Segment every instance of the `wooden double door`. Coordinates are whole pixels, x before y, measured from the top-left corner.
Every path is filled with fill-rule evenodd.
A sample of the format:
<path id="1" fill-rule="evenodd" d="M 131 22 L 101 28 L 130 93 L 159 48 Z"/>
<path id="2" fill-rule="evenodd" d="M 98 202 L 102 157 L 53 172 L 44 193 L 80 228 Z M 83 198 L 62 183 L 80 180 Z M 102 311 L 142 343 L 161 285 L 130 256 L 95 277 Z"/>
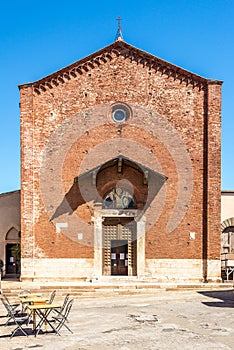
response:
<path id="1" fill-rule="evenodd" d="M 133 218 L 106 218 L 103 223 L 103 274 L 108 276 L 109 275 L 126 275 L 131 276 L 137 274 L 137 261 L 136 257 L 137 253 L 136 227 L 136 223 Z"/>

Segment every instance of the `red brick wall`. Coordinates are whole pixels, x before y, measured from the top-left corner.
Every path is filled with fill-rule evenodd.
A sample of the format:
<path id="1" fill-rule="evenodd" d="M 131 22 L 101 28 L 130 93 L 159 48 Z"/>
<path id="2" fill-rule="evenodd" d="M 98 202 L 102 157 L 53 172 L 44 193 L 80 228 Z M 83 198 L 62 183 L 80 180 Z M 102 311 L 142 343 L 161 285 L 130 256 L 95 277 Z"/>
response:
<path id="1" fill-rule="evenodd" d="M 208 213 L 207 218 L 208 225 L 207 229 L 208 239 L 208 259 L 220 259 L 220 252 L 219 250 L 220 244 L 221 200 L 221 145 L 220 141 L 221 137 L 221 86 L 211 82 L 208 86 L 207 91 L 207 137 L 208 141 L 207 170 L 207 184 L 208 190 L 207 213 Z"/>
<path id="2" fill-rule="evenodd" d="M 172 75 L 158 71 L 122 55 L 116 55 L 111 52 L 111 59 L 100 65 L 94 65 L 88 72 L 84 72 L 53 86 L 38 94 L 31 85 L 21 86 L 21 111 L 22 183 L 21 187 L 22 233 L 22 253 L 24 257 L 36 256 L 47 257 L 93 257 L 93 230 L 91 218 L 93 211 L 92 204 L 81 203 L 68 214 L 75 215 L 86 225 L 85 245 L 76 241 L 76 233 L 83 229 L 72 224 L 59 235 L 56 232 L 55 224 L 51 218 L 59 207 L 52 207 L 54 202 L 59 203 L 70 192 L 72 203 L 72 193 L 78 195 L 73 183 L 74 179 L 78 174 L 94 167 L 106 160 L 106 155 L 112 148 L 118 155 L 118 145 L 123 155 L 134 154 L 128 142 L 140 145 L 134 156 L 150 167 L 153 156 L 160 165 L 159 169 L 153 169 L 168 177 L 165 186 L 165 203 L 156 221 L 153 217 L 159 203 L 153 204 L 147 221 L 146 248 L 146 258 L 207 258 L 219 259 L 220 213 L 220 113 L 221 90 L 219 82 L 209 85 L 203 80 L 201 89 Z M 173 212 L 179 191 L 178 186 L 179 177 L 178 166 L 186 172 L 187 162 L 182 153 L 175 159 L 168 148 L 173 148 L 172 128 L 176 132 L 183 148 L 190 159 L 193 177 L 191 181 L 192 194 L 186 214 L 174 229 L 168 234 L 167 223 Z M 119 101 L 129 104 L 133 111 L 130 119 L 125 123 L 120 131 L 118 125 L 112 121 L 110 113 L 111 104 Z M 62 223 L 69 210 L 64 210 L 60 215 Z M 46 177 L 42 186 L 42 172 L 49 175 L 53 181 Z M 190 239 L 189 232 L 196 232 L 195 240 Z M 95 161 L 87 157 L 95 151 Z M 165 139 L 159 139 L 160 127 Z M 58 196 L 57 188 L 61 188 L 61 192 Z M 52 155 L 57 152 L 58 158 Z M 50 201 L 51 208 L 47 209 Z M 141 146 L 144 151 L 141 155 Z M 85 162 L 86 168 L 82 169 Z"/>

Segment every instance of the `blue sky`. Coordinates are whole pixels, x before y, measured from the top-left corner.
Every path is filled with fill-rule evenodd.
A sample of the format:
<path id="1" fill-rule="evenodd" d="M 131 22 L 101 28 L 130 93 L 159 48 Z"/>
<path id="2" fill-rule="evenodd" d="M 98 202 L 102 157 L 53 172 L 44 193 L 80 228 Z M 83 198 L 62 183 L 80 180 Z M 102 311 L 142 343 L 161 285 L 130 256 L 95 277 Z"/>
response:
<path id="1" fill-rule="evenodd" d="M 234 0 L 168 0 L 140 1 L 134 0 L 104 1 L 42 0 L 38 2 L 24 0 L 16 1 L 0 2 L 0 75 L 1 79 L 0 88 L 0 162 L 1 166 L 0 177 L 0 193 L 20 189 L 19 94 L 18 85 L 37 80 L 78 60 L 113 42 L 117 29 L 117 17 L 121 15 L 124 40 L 130 44 L 204 77 L 223 80 L 222 131 L 222 189 L 234 189 L 234 164 L 233 160 L 234 150 L 233 132 L 234 128 L 234 109 L 232 104 L 234 95 Z"/>

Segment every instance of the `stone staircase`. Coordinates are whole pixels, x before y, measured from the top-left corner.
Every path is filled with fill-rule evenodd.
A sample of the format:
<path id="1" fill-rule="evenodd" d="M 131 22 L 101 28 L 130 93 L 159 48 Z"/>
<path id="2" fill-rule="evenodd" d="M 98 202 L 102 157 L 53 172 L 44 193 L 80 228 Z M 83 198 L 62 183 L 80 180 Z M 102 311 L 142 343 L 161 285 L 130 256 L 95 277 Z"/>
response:
<path id="1" fill-rule="evenodd" d="M 134 278 L 123 278 L 113 278 L 97 280 L 99 279 L 84 281 L 42 282 L 22 282 L 15 280 L 5 280 L 1 281 L 1 287 L 2 293 L 6 294 L 9 298 L 16 299 L 21 291 L 25 290 L 29 290 L 33 293 L 40 293 L 44 295 L 49 295 L 54 290 L 56 290 L 56 296 L 63 298 L 68 293 L 75 298 L 82 298 L 105 297 L 117 295 L 121 296 L 122 295 L 157 294 L 163 291 L 176 291 L 176 292 L 192 290 L 198 290 L 202 291 L 207 290 L 222 290 L 233 289 L 233 280 L 225 283 L 168 283 L 160 283 L 152 280 L 152 281 Z"/>

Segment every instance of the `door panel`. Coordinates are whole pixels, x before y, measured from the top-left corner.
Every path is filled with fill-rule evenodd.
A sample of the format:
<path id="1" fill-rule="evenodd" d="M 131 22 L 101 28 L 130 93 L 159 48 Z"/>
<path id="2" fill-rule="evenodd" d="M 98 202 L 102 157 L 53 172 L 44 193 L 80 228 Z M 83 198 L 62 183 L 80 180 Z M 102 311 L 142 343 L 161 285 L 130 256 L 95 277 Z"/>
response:
<path id="1" fill-rule="evenodd" d="M 126 240 L 112 240 L 111 243 L 111 275 L 128 275 L 128 241 Z"/>

